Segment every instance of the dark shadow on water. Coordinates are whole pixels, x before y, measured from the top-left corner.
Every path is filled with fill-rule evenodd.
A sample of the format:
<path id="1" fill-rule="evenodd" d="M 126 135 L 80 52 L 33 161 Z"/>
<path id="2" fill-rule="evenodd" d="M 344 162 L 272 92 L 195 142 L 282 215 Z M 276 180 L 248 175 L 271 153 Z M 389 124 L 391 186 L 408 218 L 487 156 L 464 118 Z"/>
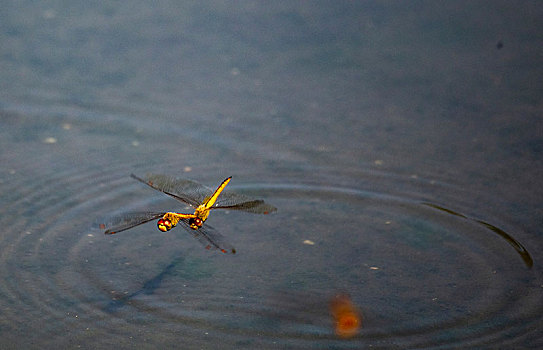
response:
<path id="1" fill-rule="evenodd" d="M 479 224 L 498 235 L 509 243 L 521 257 L 528 268 L 532 268 L 533 264 L 533 260 L 531 256 L 524 246 L 518 241 L 509 234 L 497 227 L 493 225 L 482 220 L 471 218 L 462 214 L 442 206 L 426 202 L 421 203 L 421 204 L 441 211 Z"/>
<path id="2" fill-rule="evenodd" d="M 174 273 L 176 267 L 184 261 L 184 257 L 179 257 L 175 259 L 168 265 L 158 274 L 152 278 L 146 281 L 140 289 L 132 293 L 111 301 L 108 304 L 104 309 L 107 313 L 114 313 L 119 309 L 123 307 L 134 298 L 140 295 L 152 295 L 161 285 L 164 278 Z"/>

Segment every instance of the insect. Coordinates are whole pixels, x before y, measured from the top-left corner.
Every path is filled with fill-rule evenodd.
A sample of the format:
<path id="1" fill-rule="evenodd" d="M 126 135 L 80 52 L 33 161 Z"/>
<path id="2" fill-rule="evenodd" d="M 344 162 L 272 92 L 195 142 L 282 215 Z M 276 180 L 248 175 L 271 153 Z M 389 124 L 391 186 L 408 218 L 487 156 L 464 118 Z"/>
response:
<path id="1" fill-rule="evenodd" d="M 258 214 L 266 214 L 276 211 L 276 208 L 259 199 L 254 199 L 247 196 L 227 191 L 223 193 L 223 191 L 230 181 L 231 177 L 226 178 L 215 191 L 195 181 L 158 174 L 150 174 L 143 179 L 131 173 L 131 177 L 147 185 L 152 188 L 193 207 L 194 213 L 160 212 L 135 212 L 122 214 L 111 219 L 106 223 L 100 224 L 100 228 L 105 230 L 104 234 L 114 234 L 157 219 L 157 226 L 160 231 L 165 232 L 180 224 L 204 245 L 208 249 L 216 249 L 222 252 L 235 254 L 236 250 L 224 240 L 223 236 L 213 228 L 205 223 L 211 210 L 220 209 L 238 210 Z"/>

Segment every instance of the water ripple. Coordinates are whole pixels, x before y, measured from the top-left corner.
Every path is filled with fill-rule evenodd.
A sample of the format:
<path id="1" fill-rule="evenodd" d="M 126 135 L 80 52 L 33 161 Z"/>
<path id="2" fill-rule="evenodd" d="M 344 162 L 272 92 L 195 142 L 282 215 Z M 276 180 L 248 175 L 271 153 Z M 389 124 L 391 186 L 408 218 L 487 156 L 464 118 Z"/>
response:
<path id="1" fill-rule="evenodd" d="M 236 190 L 265 198 L 280 209 L 276 214 L 260 217 L 235 213 L 214 213 L 210 220 L 239 250 L 234 258 L 206 251 L 182 229 L 160 234 L 151 223 L 112 237 L 90 228 L 95 218 L 117 211 L 132 209 L 172 208 L 175 202 L 149 191 L 121 174 L 130 172 L 120 166 L 107 174 L 98 170 L 57 172 L 30 182 L 26 174 L 4 174 L 0 187 L 10 198 L 2 203 L 1 225 L 6 228 L 1 238 L 0 274 L 3 281 L 0 291 L 3 316 L 1 327 L 12 332 L 12 337 L 23 337 L 22 330 L 35 329 L 26 341 L 58 346 L 73 341 L 83 344 L 94 338 L 103 345 L 127 339 L 118 346 L 129 348 L 137 342 L 144 348 L 158 344 L 175 346 L 180 335 L 195 347 L 221 343 L 223 347 L 359 348 L 370 345 L 377 348 L 431 348 L 439 346 L 491 347 L 513 337 L 519 342 L 537 342 L 536 325 L 541 323 L 542 305 L 540 283 L 534 274 L 532 257 L 515 236 L 491 223 L 491 219 L 477 219 L 431 201 L 341 185 L 304 182 L 233 184 Z M 348 292 L 365 317 L 361 334 L 348 340 L 335 337 L 328 303 L 335 293 Z M 68 330 L 70 337 L 50 337 L 56 332 Z"/>

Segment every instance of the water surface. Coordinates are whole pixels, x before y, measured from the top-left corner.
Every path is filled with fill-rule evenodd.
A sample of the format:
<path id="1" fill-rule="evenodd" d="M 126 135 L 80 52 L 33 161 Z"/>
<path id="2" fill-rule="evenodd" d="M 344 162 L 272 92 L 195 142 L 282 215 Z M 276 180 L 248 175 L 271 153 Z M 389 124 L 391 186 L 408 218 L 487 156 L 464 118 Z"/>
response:
<path id="1" fill-rule="evenodd" d="M 0 16 L 0 164 L 0 348 L 171 348 L 309 348 L 313 349 L 406 348 L 537 348 L 543 346 L 541 332 L 543 309 L 541 163 L 543 128 L 541 110 L 541 9 L 532 2 L 455 3 L 447 5 L 421 1 L 406 4 L 341 2 L 301 3 L 240 2 L 235 4 L 161 1 L 157 4 L 21 3 L 6 5 Z M 238 251 L 234 256 L 206 250 L 181 227 L 164 234 L 151 223 L 108 237 L 94 226 L 101 217 L 132 210 L 186 210 L 183 205 L 129 178 L 130 173 L 144 175 L 147 171 L 192 178 L 211 187 L 232 175 L 230 188 L 276 205 L 278 212 L 265 216 L 234 212 L 213 213 L 208 220 Z M 364 317 L 361 332 L 350 340 L 336 337 L 328 303 L 339 293 L 347 293 Z"/>

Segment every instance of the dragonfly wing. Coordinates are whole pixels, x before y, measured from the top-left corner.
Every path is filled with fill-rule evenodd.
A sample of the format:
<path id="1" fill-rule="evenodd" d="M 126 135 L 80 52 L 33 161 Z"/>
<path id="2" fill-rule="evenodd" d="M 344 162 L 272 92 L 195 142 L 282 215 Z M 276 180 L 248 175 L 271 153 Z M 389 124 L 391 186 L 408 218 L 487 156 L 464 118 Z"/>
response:
<path id="1" fill-rule="evenodd" d="M 131 176 L 137 180 L 153 188 L 192 206 L 197 207 L 208 200 L 214 194 L 214 190 L 197 182 L 186 179 L 181 179 L 170 176 L 159 174 L 147 174 L 144 178 L 140 178 L 132 174 Z M 261 200 L 256 199 L 226 190 L 221 192 L 215 203 L 210 209 L 215 209 L 219 208 L 244 211 L 252 213 L 267 214 L 276 211 L 277 209 Z"/>
<path id="2" fill-rule="evenodd" d="M 232 192 L 223 192 L 215 204 L 212 208 L 218 208 L 235 210 L 239 210 L 252 213 L 263 214 L 267 214 L 275 211 L 278 209 L 273 206 L 266 203 L 262 200 L 256 199 L 240 194 Z"/>
<path id="3" fill-rule="evenodd" d="M 212 227 L 206 224 L 205 224 L 200 228 L 196 230 L 190 228 L 189 219 L 181 219 L 178 225 L 181 225 L 197 239 L 201 243 L 204 245 L 206 249 L 214 250 L 218 250 L 224 253 L 236 254 L 235 248 L 233 246 L 226 242 L 225 238 L 217 231 Z"/>
<path id="4" fill-rule="evenodd" d="M 139 181 L 144 183 L 153 188 L 177 199 L 190 205 L 196 207 L 203 203 L 208 198 L 213 194 L 213 190 L 197 182 L 185 179 L 180 179 L 170 176 L 158 174 L 147 174 L 144 178 L 140 178 L 132 174 L 131 176 Z"/>
<path id="5" fill-rule="evenodd" d="M 100 229 L 105 229 L 104 234 L 114 234 L 134 227 L 142 224 L 162 217 L 165 213 L 150 212 L 133 212 L 114 216 L 110 218 L 104 222 L 99 224 Z"/>

